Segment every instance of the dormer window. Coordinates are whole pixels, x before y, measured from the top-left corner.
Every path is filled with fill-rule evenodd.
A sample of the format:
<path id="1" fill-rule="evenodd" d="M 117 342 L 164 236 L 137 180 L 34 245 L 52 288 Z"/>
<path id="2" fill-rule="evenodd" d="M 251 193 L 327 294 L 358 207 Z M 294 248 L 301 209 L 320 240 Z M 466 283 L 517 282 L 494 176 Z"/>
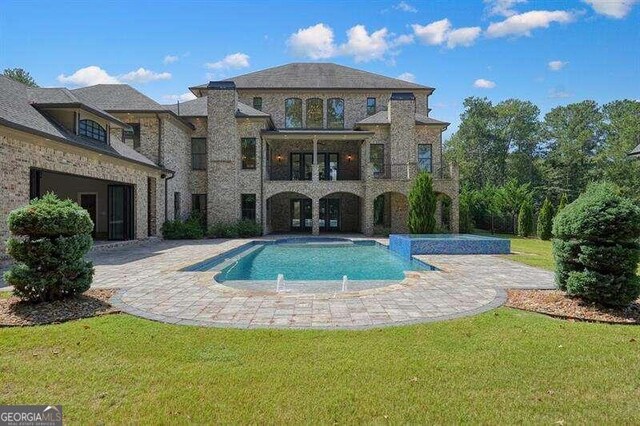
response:
<path id="1" fill-rule="evenodd" d="M 106 143 L 106 132 L 104 128 L 98 123 L 92 120 L 88 119 L 84 119 L 79 121 L 79 135 L 87 137 L 101 142 Z"/>

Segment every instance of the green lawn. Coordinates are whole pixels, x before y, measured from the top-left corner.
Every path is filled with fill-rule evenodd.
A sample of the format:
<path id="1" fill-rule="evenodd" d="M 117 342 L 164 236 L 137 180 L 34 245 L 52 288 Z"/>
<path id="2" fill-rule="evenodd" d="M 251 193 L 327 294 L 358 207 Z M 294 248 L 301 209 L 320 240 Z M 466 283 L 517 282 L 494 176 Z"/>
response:
<path id="1" fill-rule="evenodd" d="M 545 241 L 534 238 L 524 238 L 508 234 L 495 234 L 496 237 L 507 238 L 511 240 L 511 255 L 506 256 L 506 258 L 532 266 L 550 270 L 554 270 L 554 262 L 552 254 L 551 241 Z M 474 233 L 481 235 L 491 235 L 490 233 L 482 230 L 474 230 Z"/>
<path id="2" fill-rule="evenodd" d="M 0 330 L 0 404 L 37 403 L 61 403 L 68 423 L 277 423 L 461 423 L 590 423 L 640 423 L 640 343 L 639 327 L 565 322 L 504 307 L 475 317 L 439 323 L 361 331 L 295 331 L 215 329 L 166 325 L 120 314 L 50 326 Z"/>

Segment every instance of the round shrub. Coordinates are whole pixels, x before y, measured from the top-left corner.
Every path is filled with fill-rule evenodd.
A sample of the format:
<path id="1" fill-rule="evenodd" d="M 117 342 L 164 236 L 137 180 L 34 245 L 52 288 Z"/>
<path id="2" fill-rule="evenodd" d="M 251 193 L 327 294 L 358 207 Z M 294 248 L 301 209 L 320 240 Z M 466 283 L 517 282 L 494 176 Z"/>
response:
<path id="1" fill-rule="evenodd" d="M 78 205 L 68 200 L 61 200 L 51 193 L 40 198 L 32 200 L 29 205 L 10 212 L 8 219 L 9 228 L 14 235 L 7 241 L 7 253 L 18 262 L 4 275 L 5 282 L 14 287 L 14 294 L 26 300 L 34 302 L 56 300 L 86 291 L 90 287 L 94 271 L 92 263 L 83 259 L 93 243 L 91 236 L 93 225 L 88 213 Z"/>
<path id="2" fill-rule="evenodd" d="M 585 300 L 611 306 L 625 306 L 637 299 L 640 294 L 640 282 L 636 274 L 637 265 L 640 258 L 640 247 L 637 241 L 640 236 L 640 208 L 630 199 L 620 196 L 616 186 L 606 183 L 591 186 L 578 199 L 561 210 L 554 219 L 553 228 L 553 250 L 556 263 L 556 281 L 560 289 L 565 290 L 568 294 L 580 297 Z"/>

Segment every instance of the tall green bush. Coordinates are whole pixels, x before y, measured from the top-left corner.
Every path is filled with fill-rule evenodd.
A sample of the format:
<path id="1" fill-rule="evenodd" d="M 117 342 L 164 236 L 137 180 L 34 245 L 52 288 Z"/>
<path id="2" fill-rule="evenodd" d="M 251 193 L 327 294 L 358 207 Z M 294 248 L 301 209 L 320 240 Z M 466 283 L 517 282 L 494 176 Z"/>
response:
<path id="1" fill-rule="evenodd" d="M 435 217 L 436 205 L 436 195 L 433 189 L 432 179 L 429 173 L 421 171 L 418 175 L 409 193 L 408 200 L 409 205 L 408 222 L 408 227 L 410 232 L 416 234 L 423 234 L 434 233 L 436 228 L 436 221 Z"/>
<path id="2" fill-rule="evenodd" d="M 614 185 L 606 183 L 589 186 L 585 193 L 558 213 L 553 224 L 553 251 L 556 264 L 556 281 L 559 288 L 588 301 L 613 306 L 626 306 L 640 296 L 640 281 L 636 273 L 637 264 L 640 259 L 640 248 L 638 241 L 640 234 L 640 208 L 631 200 L 620 195 Z"/>
<path id="3" fill-rule="evenodd" d="M 470 207 L 468 201 L 464 198 L 460 196 L 459 209 L 459 227 L 461 233 L 470 233 L 473 228 L 473 222 Z"/>
<path id="4" fill-rule="evenodd" d="M 84 256 L 92 246 L 92 236 L 93 224 L 87 211 L 72 201 L 59 199 L 53 194 L 47 194 L 41 198 L 32 200 L 29 205 L 12 211 L 8 217 L 8 225 L 12 235 L 7 242 L 7 253 L 18 262 L 4 275 L 5 282 L 14 287 L 14 294 L 25 300 L 34 302 L 55 300 L 81 293 L 89 289 L 94 273 L 92 262 L 84 260 Z"/>
<path id="5" fill-rule="evenodd" d="M 533 232 L 533 206 L 531 201 L 525 200 L 522 204 L 519 211 L 518 218 L 518 235 L 524 237 L 529 237 Z"/>
<path id="6" fill-rule="evenodd" d="M 552 235 L 553 217 L 553 208 L 551 203 L 548 198 L 545 198 L 540 210 L 538 217 L 537 226 L 537 233 L 538 237 L 542 240 L 547 240 L 551 239 Z"/>
<path id="7" fill-rule="evenodd" d="M 557 210 L 557 212 L 559 212 L 563 209 L 565 208 L 568 203 L 567 193 L 562 193 Z"/>

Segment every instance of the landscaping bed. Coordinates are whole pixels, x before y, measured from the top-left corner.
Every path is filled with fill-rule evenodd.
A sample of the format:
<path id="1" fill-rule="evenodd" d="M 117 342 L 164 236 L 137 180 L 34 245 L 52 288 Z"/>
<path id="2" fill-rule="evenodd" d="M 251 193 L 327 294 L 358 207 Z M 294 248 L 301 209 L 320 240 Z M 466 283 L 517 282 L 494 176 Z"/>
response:
<path id="1" fill-rule="evenodd" d="M 91 289 L 78 296 L 58 301 L 37 303 L 35 304 L 23 302 L 17 297 L 13 296 L 7 297 L 0 297 L 0 327 L 21 326 L 38 325 L 64 322 L 77 319 L 97 316 L 119 312 L 108 303 L 108 299 L 117 291 L 113 289 Z"/>
<path id="2" fill-rule="evenodd" d="M 617 308 L 605 307 L 583 301 L 578 298 L 571 297 L 559 290 L 509 290 L 506 306 L 523 310 L 541 313 L 561 318 L 586 321 L 628 324 L 640 324 L 640 299 L 624 308 Z"/>

